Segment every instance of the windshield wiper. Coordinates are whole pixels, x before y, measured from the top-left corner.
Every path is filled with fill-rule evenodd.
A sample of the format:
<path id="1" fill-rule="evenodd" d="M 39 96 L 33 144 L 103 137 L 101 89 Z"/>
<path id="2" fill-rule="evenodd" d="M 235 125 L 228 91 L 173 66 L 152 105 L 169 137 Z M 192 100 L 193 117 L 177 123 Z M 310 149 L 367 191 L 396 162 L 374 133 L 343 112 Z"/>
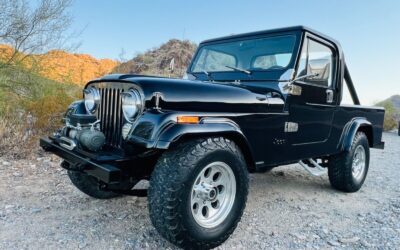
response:
<path id="1" fill-rule="evenodd" d="M 203 70 L 203 72 L 207 77 L 208 81 L 212 81 L 211 74 L 211 73 L 205 70 Z"/>
<path id="2" fill-rule="evenodd" d="M 231 66 L 228 66 L 226 65 L 224 66 L 230 69 L 234 69 L 233 70 L 245 73 L 249 75 L 252 73 L 251 71 L 235 67 Z"/>

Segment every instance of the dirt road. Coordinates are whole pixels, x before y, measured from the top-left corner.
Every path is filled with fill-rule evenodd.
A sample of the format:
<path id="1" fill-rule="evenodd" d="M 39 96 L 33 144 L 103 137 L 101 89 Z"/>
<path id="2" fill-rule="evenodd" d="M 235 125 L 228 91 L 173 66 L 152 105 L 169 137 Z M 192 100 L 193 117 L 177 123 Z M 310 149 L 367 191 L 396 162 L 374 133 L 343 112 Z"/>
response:
<path id="1" fill-rule="evenodd" d="M 383 136 L 386 143 L 386 150 L 372 150 L 370 171 L 362 190 L 353 194 L 346 194 L 331 189 L 327 176 L 317 177 L 309 176 L 298 164 L 277 168 L 268 173 L 251 175 L 251 188 L 246 211 L 239 226 L 231 237 L 220 249 L 288 249 L 364 248 L 389 249 L 400 249 L 400 136 L 387 133 Z M 58 167 L 60 160 L 53 156 L 45 156 L 29 162 L 25 160 L 11 161 L 0 158 L 0 249 L 138 249 L 175 248 L 160 237 L 152 226 L 148 215 L 146 198 L 124 197 L 111 200 L 97 200 L 87 197 L 72 186 L 64 170 Z"/>

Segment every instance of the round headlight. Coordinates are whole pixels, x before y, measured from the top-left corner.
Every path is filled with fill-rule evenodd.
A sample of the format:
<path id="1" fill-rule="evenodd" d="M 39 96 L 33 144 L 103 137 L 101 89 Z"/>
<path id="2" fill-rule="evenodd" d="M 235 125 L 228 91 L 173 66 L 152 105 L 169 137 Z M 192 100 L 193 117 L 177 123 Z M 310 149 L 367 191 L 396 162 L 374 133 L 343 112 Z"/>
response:
<path id="1" fill-rule="evenodd" d="M 142 102 L 141 97 L 138 91 L 133 89 L 128 90 L 130 91 L 124 92 L 122 94 L 122 108 L 124 116 L 127 121 L 134 121 L 134 120 L 140 112 L 142 108 Z"/>
<path id="2" fill-rule="evenodd" d="M 100 94 L 99 92 L 96 88 L 92 87 L 91 87 L 84 90 L 84 101 L 85 107 L 89 114 L 90 113 L 94 113 L 100 102 Z"/>

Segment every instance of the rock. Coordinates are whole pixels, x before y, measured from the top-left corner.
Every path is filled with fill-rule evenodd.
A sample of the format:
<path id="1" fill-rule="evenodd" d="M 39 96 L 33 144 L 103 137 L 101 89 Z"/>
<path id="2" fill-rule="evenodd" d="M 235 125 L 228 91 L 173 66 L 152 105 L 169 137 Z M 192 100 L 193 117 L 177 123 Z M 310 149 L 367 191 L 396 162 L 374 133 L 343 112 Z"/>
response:
<path id="1" fill-rule="evenodd" d="M 340 246 L 340 243 L 334 240 L 329 240 L 327 243 L 332 246 Z"/>
<path id="2" fill-rule="evenodd" d="M 81 242 L 80 244 L 79 242 L 78 248 L 81 249 L 85 248 L 87 245 L 87 243 L 85 242 Z"/>
<path id="3" fill-rule="evenodd" d="M 307 237 L 301 234 L 296 233 L 292 233 L 290 234 L 300 240 L 305 240 Z"/>
<path id="4" fill-rule="evenodd" d="M 342 243 L 355 243 L 359 241 L 361 239 L 358 237 L 352 237 L 350 238 L 342 238 L 338 240 Z"/>
<path id="5" fill-rule="evenodd" d="M 41 212 L 41 209 L 39 208 L 33 208 L 29 211 L 32 213 L 37 213 Z"/>
<path id="6" fill-rule="evenodd" d="M 22 173 L 18 172 L 14 172 L 13 175 L 15 177 L 21 177 L 24 175 Z"/>
<path id="7" fill-rule="evenodd" d="M 5 209 L 8 210 L 12 209 L 16 206 L 14 205 L 5 205 Z"/>
<path id="8" fill-rule="evenodd" d="M 373 248 L 374 246 L 374 245 L 367 242 L 363 240 L 362 239 L 361 244 L 367 248 Z"/>
<path id="9" fill-rule="evenodd" d="M 131 199 L 127 200 L 127 203 L 130 204 L 135 204 L 137 200 L 137 197 L 131 197 Z"/>
<path id="10" fill-rule="evenodd" d="M 127 216 L 128 218 L 128 214 L 123 214 L 121 215 L 116 219 L 121 220 L 122 220 L 126 218 Z"/>
<path id="11" fill-rule="evenodd" d="M 320 239 L 322 237 L 318 236 L 320 235 L 314 234 L 311 236 L 315 239 Z"/>

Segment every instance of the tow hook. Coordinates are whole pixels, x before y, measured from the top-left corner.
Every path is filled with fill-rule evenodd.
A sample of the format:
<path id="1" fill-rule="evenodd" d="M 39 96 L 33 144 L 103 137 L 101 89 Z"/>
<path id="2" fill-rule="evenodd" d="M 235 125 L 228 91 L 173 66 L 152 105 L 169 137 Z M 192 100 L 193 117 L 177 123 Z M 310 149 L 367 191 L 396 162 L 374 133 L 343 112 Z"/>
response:
<path id="1" fill-rule="evenodd" d="M 75 141 L 66 137 L 63 136 L 59 138 L 60 143 L 58 144 L 61 146 L 69 150 L 73 150 L 76 146 L 76 145 Z"/>
<path id="2" fill-rule="evenodd" d="M 61 167 L 67 170 L 78 171 L 82 171 L 84 169 L 84 165 L 79 164 L 73 165 L 66 161 L 64 161 L 61 163 Z"/>

